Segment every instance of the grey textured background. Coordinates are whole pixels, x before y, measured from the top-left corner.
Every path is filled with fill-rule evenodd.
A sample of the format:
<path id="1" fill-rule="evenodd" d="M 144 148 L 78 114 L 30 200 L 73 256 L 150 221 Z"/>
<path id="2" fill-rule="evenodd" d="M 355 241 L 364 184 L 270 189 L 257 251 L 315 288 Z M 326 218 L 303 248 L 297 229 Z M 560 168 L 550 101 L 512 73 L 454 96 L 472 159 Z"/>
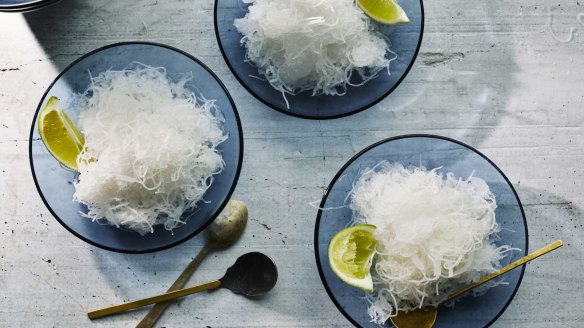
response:
<path id="1" fill-rule="evenodd" d="M 327 327 L 350 326 L 329 299 L 321 285 L 313 255 L 313 232 L 316 209 L 308 204 L 319 200 L 325 187 L 344 162 L 361 149 L 380 139 L 405 133 L 433 133 L 455 138 L 476 147 L 492 159 L 510 178 L 524 204 L 528 221 L 531 250 L 557 239 L 564 239 L 565 247 L 528 265 L 522 286 L 512 304 L 493 327 L 582 327 L 584 236 L 583 228 L 584 184 L 584 2 L 544 0 L 510 1 L 425 0 L 426 28 L 420 54 L 410 74 L 392 95 L 364 113 L 330 121 L 313 121 L 294 118 L 273 111 L 249 95 L 230 73 L 215 41 L 211 0 L 136 0 L 132 1 L 64 0 L 57 5 L 29 14 L 0 14 L 0 327 L 132 327 L 146 311 L 139 311 L 91 323 L 84 314 L 89 310 L 164 291 L 202 246 L 204 239 L 199 236 L 173 249 L 148 255 L 122 255 L 92 247 L 72 236 L 48 212 L 35 189 L 28 162 L 28 136 L 33 115 L 43 91 L 67 64 L 95 48 L 118 41 L 142 40 L 159 42 L 180 48 L 199 58 L 218 74 L 232 94 L 241 115 L 245 137 L 245 156 L 242 173 L 234 197 L 247 202 L 251 221 L 242 239 L 234 248 L 213 254 L 203 263 L 191 283 L 218 278 L 240 253 L 260 249 L 277 260 L 281 276 L 276 290 L 260 301 L 251 301 L 222 290 L 212 294 L 192 296 L 169 309 L 159 325 L 169 327 Z"/>

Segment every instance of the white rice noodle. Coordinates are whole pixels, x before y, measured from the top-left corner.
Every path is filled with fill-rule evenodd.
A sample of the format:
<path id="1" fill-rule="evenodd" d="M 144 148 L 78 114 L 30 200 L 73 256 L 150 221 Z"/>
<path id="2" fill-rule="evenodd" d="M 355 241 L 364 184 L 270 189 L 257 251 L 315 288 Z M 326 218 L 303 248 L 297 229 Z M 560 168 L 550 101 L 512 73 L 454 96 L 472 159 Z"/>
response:
<path id="1" fill-rule="evenodd" d="M 221 128 L 223 118 L 212 100 L 197 99 L 194 93 L 184 87 L 190 76 L 174 84 L 169 80 L 163 68 L 155 68 L 136 63 L 127 69 L 119 71 L 109 70 L 92 79 L 89 88 L 77 103 L 81 112 L 78 125 L 85 138 L 85 145 L 77 160 L 80 174 L 75 186 L 74 200 L 87 205 L 89 211 L 83 215 L 93 220 L 105 221 L 109 224 L 134 230 L 143 235 L 153 231 L 153 226 L 162 225 L 170 231 L 184 222 L 181 217 L 185 211 L 195 208 L 213 181 L 213 176 L 223 170 L 224 162 L 216 147 L 227 138 Z"/>
<path id="2" fill-rule="evenodd" d="M 353 0 L 243 0 L 251 4 L 245 17 L 235 20 L 234 25 L 244 37 L 240 41 L 247 48 L 246 56 L 258 69 L 261 76 L 267 80 L 273 88 L 285 94 L 294 94 L 310 89 L 313 95 L 340 95 L 344 94 L 353 74 L 358 74 L 365 83 L 383 69 L 389 70 L 390 61 L 395 59 L 395 54 L 389 50 L 389 40 L 379 32 L 374 31 L 370 19 L 358 8 Z"/>
<path id="3" fill-rule="evenodd" d="M 495 219 L 496 201 L 485 181 L 474 176 L 462 181 L 451 173 L 444 175 L 437 169 L 428 171 L 423 168 L 406 168 L 400 165 L 393 165 L 385 161 L 365 171 L 354 186 L 350 206 L 353 212 L 355 223 L 367 223 L 377 226 L 376 236 L 378 240 L 373 270 L 375 292 L 367 296 L 369 303 L 369 314 L 374 322 L 381 324 L 399 311 L 407 311 L 429 305 L 437 305 L 459 288 L 476 281 L 500 267 L 500 261 L 511 248 L 507 246 L 498 247 L 493 243 L 500 228 Z"/>

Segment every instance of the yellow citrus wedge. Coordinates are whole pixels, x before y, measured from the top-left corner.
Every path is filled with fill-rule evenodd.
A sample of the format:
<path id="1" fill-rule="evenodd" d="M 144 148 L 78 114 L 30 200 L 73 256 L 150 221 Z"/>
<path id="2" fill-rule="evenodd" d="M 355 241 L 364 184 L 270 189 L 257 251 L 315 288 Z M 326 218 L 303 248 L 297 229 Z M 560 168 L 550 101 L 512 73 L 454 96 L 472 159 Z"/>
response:
<path id="1" fill-rule="evenodd" d="M 371 18 L 376 21 L 386 25 L 405 24 L 409 23 L 410 21 L 403 9 L 399 6 L 395 0 L 357 0 L 357 3 L 362 10 Z"/>
<path id="2" fill-rule="evenodd" d="M 84 141 L 82 134 L 79 132 L 65 112 L 59 102 L 59 98 L 51 97 L 39 115 L 38 124 L 38 128 L 40 136 L 44 144 L 53 157 L 66 167 L 72 170 L 78 171 L 76 160 L 78 155 L 83 147 Z"/>
<path id="3" fill-rule="evenodd" d="M 328 249 L 328 255 L 329 263 L 334 273 L 344 282 L 350 285 L 369 292 L 373 291 L 373 284 L 370 272 L 375 248 L 377 241 L 374 236 L 375 226 L 367 224 L 362 224 L 343 229 L 338 232 L 330 241 Z"/>

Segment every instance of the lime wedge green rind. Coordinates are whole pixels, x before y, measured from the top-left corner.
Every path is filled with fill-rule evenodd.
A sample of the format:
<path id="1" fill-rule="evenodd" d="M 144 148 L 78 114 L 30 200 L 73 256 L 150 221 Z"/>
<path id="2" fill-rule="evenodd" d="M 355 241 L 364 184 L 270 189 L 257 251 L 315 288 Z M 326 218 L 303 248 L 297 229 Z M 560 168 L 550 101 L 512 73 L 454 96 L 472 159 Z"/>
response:
<path id="1" fill-rule="evenodd" d="M 395 0 L 357 0 L 358 5 L 369 17 L 378 22 L 386 25 L 405 24 L 409 23 L 410 21 L 406 13 L 399 5 Z"/>
<path id="2" fill-rule="evenodd" d="M 84 143 L 84 139 L 82 135 L 65 112 L 59 102 L 59 98 L 51 97 L 47 102 L 46 106 L 42 110 L 39 115 L 38 124 L 38 130 L 42 141 L 51 155 L 64 166 L 72 170 L 78 171 L 76 159 L 83 147 Z"/>
<path id="3" fill-rule="evenodd" d="M 350 285 L 369 292 L 373 291 L 373 284 L 370 271 L 377 241 L 374 236 L 375 226 L 367 224 L 361 224 L 344 229 L 338 232 L 331 240 L 329 244 L 328 253 L 329 263 L 334 273 L 344 282 Z"/>

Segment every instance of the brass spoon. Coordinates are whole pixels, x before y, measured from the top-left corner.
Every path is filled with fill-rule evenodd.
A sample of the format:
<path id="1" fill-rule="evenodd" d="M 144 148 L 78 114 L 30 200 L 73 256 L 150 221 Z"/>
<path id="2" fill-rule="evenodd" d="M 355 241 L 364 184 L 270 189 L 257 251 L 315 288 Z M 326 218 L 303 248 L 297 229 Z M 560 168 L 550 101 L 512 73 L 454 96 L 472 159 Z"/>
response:
<path id="1" fill-rule="evenodd" d="M 268 292 L 275 286 L 278 276 L 277 268 L 273 261 L 267 256 L 258 252 L 252 252 L 240 256 L 232 266 L 228 268 L 225 274 L 222 278 L 187 288 L 118 305 L 109 307 L 94 311 L 88 312 L 88 318 L 95 319 L 111 315 L 138 308 L 147 305 L 171 300 L 204 291 L 220 288 L 226 288 L 237 294 L 241 294 L 250 297 L 256 297 L 261 296 Z"/>
<path id="2" fill-rule="evenodd" d="M 247 223 L 248 213 L 246 205 L 242 201 L 236 200 L 230 200 L 219 216 L 210 224 L 206 230 L 207 236 L 207 242 L 196 257 L 192 260 L 177 279 L 168 290 L 167 292 L 171 292 L 183 288 L 189 279 L 209 252 L 216 249 L 226 247 L 231 245 L 237 241 L 243 232 Z M 170 302 L 163 302 L 155 305 L 135 328 L 151 328 L 161 316 L 165 310 L 170 304 Z"/>
<path id="3" fill-rule="evenodd" d="M 431 328 L 435 323 L 437 315 L 437 307 L 429 307 L 431 308 L 418 309 L 406 312 L 398 312 L 398 314 L 390 319 L 395 328 Z M 508 265 L 493 273 L 486 276 L 477 282 L 470 285 L 450 295 L 445 301 L 449 301 L 465 293 L 478 286 L 503 274 L 536 258 L 554 250 L 562 246 L 563 244 L 562 240 L 558 240 L 518 260 Z"/>

